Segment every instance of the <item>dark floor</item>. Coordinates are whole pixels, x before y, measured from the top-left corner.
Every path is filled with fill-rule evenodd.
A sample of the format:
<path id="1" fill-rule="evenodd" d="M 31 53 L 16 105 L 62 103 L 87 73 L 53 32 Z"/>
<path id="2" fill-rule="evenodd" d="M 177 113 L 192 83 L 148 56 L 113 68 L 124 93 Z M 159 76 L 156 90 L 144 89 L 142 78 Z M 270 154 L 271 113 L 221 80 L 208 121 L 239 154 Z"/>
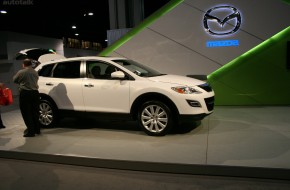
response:
<path id="1" fill-rule="evenodd" d="M 215 189 L 228 190 L 237 190 L 241 189 L 256 190 L 290 190 L 290 181 L 248 178 L 227 177 L 213 176 L 191 175 L 146 172 L 110 169 L 69 165 L 65 165 L 18 160 L 6 159 L 0 159 L 0 181 L 1 179 L 0 188 L 2 190 L 20 190 L 24 189 L 37 190 L 67 190 L 87 190 L 91 189 L 104 190 L 144 190 L 192 190 L 196 189 L 201 190 Z"/>

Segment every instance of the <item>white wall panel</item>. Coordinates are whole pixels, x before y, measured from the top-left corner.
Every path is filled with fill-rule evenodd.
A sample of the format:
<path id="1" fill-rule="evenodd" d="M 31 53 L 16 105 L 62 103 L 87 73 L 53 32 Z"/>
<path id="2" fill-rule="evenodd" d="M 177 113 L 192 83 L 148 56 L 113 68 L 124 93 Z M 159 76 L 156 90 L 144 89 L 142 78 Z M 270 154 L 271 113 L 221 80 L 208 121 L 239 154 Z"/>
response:
<path id="1" fill-rule="evenodd" d="M 122 56 L 130 58 L 153 67 L 161 72 L 175 74 L 187 75 L 188 74 L 204 74 L 204 72 L 210 73 L 217 69 L 221 65 L 218 65 L 214 62 L 203 56 L 182 45 L 175 42 L 170 39 L 163 36 L 149 29 L 144 30 L 138 35 L 133 40 L 126 43 L 126 48 L 120 48 L 116 53 Z M 136 40 L 139 43 L 135 43 Z"/>

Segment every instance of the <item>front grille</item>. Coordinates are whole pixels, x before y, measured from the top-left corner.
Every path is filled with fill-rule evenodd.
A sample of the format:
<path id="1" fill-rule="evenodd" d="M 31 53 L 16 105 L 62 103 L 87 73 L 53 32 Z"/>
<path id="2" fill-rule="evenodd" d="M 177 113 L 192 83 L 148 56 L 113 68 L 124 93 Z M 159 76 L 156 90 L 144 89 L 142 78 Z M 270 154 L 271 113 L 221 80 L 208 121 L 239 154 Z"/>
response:
<path id="1" fill-rule="evenodd" d="M 197 86 L 208 92 L 211 92 L 212 90 L 211 86 L 207 83 L 202 84 Z"/>
<path id="2" fill-rule="evenodd" d="M 214 108 L 214 96 L 212 97 L 206 98 L 204 99 L 207 107 L 208 111 L 212 111 Z"/>

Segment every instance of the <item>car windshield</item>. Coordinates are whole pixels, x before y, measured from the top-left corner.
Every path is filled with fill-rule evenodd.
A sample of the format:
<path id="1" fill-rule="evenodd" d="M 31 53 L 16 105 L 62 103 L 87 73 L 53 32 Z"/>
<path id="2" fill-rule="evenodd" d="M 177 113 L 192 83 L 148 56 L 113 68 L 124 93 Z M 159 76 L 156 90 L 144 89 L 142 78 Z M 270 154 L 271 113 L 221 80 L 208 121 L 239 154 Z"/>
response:
<path id="1" fill-rule="evenodd" d="M 113 60 L 114 62 L 127 69 L 131 71 L 137 75 L 143 77 L 153 77 L 163 75 L 165 75 L 147 66 L 141 64 L 132 60 Z"/>

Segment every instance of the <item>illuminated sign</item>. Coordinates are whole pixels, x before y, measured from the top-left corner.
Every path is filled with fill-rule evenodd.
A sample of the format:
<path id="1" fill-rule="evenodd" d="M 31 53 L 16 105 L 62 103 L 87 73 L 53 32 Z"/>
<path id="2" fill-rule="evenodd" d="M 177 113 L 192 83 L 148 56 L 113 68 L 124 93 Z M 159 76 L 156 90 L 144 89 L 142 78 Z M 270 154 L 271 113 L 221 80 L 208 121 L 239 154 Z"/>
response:
<path id="1" fill-rule="evenodd" d="M 203 19 L 203 23 L 205 31 L 212 35 L 222 36 L 227 35 L 229 35 L 235 33 L 240 28 L 241 22 L 241 15 L 239 11 L 235 8 L 231 6 L 218 6 L 208 10 L 205 14 Z"/>
<path id="2" fill-rule="evenodd" d="M 206 43 L 206 47 L 210 48 L 219 47 L 224 47 L 235 46 L 239 46 L 239 40 L 221 40 L 217 41 L 207 41 Z"/>

